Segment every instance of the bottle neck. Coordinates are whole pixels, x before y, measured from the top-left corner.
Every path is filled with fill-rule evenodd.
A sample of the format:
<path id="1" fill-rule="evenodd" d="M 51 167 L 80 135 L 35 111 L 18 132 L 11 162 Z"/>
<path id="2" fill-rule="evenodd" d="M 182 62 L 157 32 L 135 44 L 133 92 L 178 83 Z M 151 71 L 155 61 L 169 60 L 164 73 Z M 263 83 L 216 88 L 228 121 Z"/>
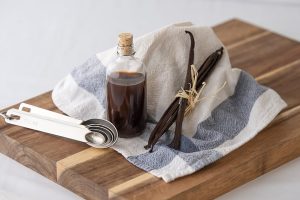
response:
<path id="1" fill-rule="evenodd" d="M 119 46 L 118 44 L 117 51 L 118 55 L 123 56 L 133 56 L 135 53 L 133 46 L 134 45 L 126 46 Z"/>

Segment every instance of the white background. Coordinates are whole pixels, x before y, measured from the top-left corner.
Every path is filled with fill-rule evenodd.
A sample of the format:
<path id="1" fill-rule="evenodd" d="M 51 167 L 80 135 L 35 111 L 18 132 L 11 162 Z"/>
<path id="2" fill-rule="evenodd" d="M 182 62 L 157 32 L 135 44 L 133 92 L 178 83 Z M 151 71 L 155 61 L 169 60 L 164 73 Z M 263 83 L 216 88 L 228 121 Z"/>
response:
<path id="1" fill-rule="evenodd" d="M 90 56 L 115 45 L 118 32 L 131 31 L 136 37 L 165 25 L 181 21 L 191 21 L 196 24 L 212 26 L 230 18 L 237 17 L 262 26 L 289 37 L 300 40 L 300 1 L 296 0 L 174 0 L 105 0 L 18 0 L 0 0 L 0 108 L 17 103 L 51 89 L 61 79 L 75 66 L 82 63 Z M 0 154 L 0 200 L 25 199 L 81 199 L 74 194 Z M 226 194 L 219 198 L 224 200 L 235 199 L 300 199 L 300 159 L 297 159 L 269 173 Z"/>

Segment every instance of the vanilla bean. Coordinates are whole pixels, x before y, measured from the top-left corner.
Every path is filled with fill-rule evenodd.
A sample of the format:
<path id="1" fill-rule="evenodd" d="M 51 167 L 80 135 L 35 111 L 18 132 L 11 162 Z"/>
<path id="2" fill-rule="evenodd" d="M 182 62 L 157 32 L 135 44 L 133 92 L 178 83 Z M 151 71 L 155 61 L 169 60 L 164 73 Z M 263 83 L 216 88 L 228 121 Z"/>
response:
<path id="1" fill-rule="evenodd" d="M 207 58 L 205 63 L 204 61 L 203 67 L 201 67 L 198 71 L 198 77 L 196 87 L 197 90 L 199 90 L 202 85 L 202 84 L 206 79 L 212 71 L 215 68 L 213 67 L 205 67 L 208 66 L 215 66 L 222 56 L 223 54 L 223 47 L 221 47 L 208 57 L 208 60 Z M 203 69 L 203 71 L 199 71 L 202 69 Z"/>
<path id="2" fill-rule="evenodd" d="M 178 98 L 175 98 L 171 104 L 163 114 L 155 127 L 151 133 L 151 134 L 148 140 L 148 144 L 143 148 L 148 149 L 151 147 L 151 144 L 155 138 L 157 132 L 159 132 L 159 128 L 160 130 L 164 123 L 165 118 L 166 120 L 169 113 L 173 114 L 174 113 L 169 111 L 172 111 L 170 110 L 175 108 L 174 105 L 178 104 Z"/>
<path id="3" fill-rule="evenodd" d="M 177 113 L 179 102 L 179 97 L 175 98 L 171 104 L 163 114 L 152 132 L 148 140 L 148 144 L 143 148 L 148 149 L 150 148 L 152 143 L 156 143 L 166 129 L 163 129 L 161 128 L 166 121 L 170 116 L 173 116 L 173 118 L 177 117 L 175 115 L 174 117 L 175 111 L 177 116 Z M 206 74 L 201 74 L 207 70 L 208 66 L 212 61 L 215 56 L 216 53 L 214 53 L 207 57 L 206 59 L 199 69 L 198 70 L 198 74 L 204 75 Z M 167 125 L 167 129 L 169 129 L 172 124 L 171 123 L 168 127 Z M 202 83 L 203 82 L 200 82 L 200 86 Z M 199 82 L 199 77 L 198 80 Z"/>
<path id="4" fill-rule="evenodd" d="M 175 130 L 174 137 L 172 141 L 168 146 L 172 148 L 178 150 L 180 146 L 180 142 L 182 130 L 182 124 L 186 107 L 188 102 L 187 99 L 184 98 L 180 98 L 179 102 L 179 107 L 176 119 L 176 125 Z M 188 90 L 190 86 L 192 80 L 191 75 L 191 66 L 194 62 L 194 51 L 195 43 L 194 38 L 192 33 L 188 31 L 184 31 L 188 34 L 189 34 L 191 41 L 191 45 L 189 55 L 189 60 L 187 69 L 185 82 L 183 90 Z"/>
<path id="5" fill-rule="evenodd" d="M 221 48 L 215 52 L 205 60 L 205 61 L 201 67 L 198 71 L 204 69 L 203 72 L 202 77 L 201 75 L 199 80 L 198 78 L 197 84 L 198 83 L 197 85 L 201 86 L 203 81 L 204 81 L 211 71 L 211 70 L 219 59 L 221 58 L 223 48 Z M 151 148 L 150 153 L 158 140 L 164 133 L 164 132 L 168 130 L 175 120 L 177 115 L 178 105 L 179 104 L 172 105 L 176 107 L 177 107 L 171 116 L 171 119 L 169 120 L 164 120 L 170 124 L 165 124 L 162 128 L 155 133 L 155 138 L 153 142 L 151 143 L 150 144 Z M 199 89 L 199 88 L 200 87 L 196 88 Z M 178 97 L 177 99 L 179 99 Z"/>
<path id="6" fill-rule="evenodd" d="M 175 98 L 171 104 L 161 117 L 156 126 L 152 132 L 149 138 L 148 143 L 145 147 L 147 149 L 151 147 L 150 153 L 160 137 L 169 129 L 176 119 L 179 106 L 179 98 Z M 222 47 L 216 51 L 206 58 L 204 62 L 198 70 L 199 77 L 198 77 L 197 81 L 197 85 L 196 89 L 198 90 L 202 85 L 202 84 L 206 79 L 212 71 L 215 66 L 222 56 L 223 51 L 223 47 Z"/>
<path id="7" fill-rule="evenodd" d="M 174 122 L 176 119 L 178 111 L 179 106 L 173 108 L 176 108 L 176 111 L 174 113 L 173 112 L 170 118 L 163 124 L 162 125 L 161 130 L 160 128 L 158 132 L 156 132 L 155 137 L 153 141 L 150 145 L 151 149 L 149 150 L 150 154 L 153 150 L 154 146 L 158 141 L 161 136 L 167 131 Z"/>
<path id="8" fill-rule="evenodd" d="M 152 152 L 154 146 L 162 135 L 169 129 L 176 119 L 179 106 L 178 105 L 180 104 L 176 104 L 176 105 L 171 108 L 173 108 L 175 109 L 174 112 L 171 113 L 170 118 L 166 119 L 165 123 L 163 124 L 161 124 L 161 126 L 156 132 L 152 131 L 155 137 L 154 136 L 153 142 L 152 140 L 150 144 L 148 140 L 148 144 L 149 148 L 151 147 L 150 151 L 148 152 Z"/>

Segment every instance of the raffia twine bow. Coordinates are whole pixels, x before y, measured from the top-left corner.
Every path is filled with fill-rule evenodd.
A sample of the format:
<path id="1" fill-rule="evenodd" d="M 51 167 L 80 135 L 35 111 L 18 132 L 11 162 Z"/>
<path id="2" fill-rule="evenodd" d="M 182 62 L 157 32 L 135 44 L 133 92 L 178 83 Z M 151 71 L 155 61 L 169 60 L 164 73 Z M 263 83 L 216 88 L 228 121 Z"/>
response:
<path id="1" fill-rule="evenodd" d="M 188 103 L 187 107 L 186 107 L 184 115 L 186 116 L 187 115 L 195 108 L 196 104 L 205 99 L 208 98 L 214 97 L 226 86 L 227 82 L 225 81 L 221 87 L 213 94 L 205 97 L 200 98 L 202 92 L 207 84 L 206 82 L 202 82 L 202 85 L 198 91 L 197 92 L 196 85 L 197 85 L 198 73 L 196 67 L 193 65 L 191 65 L 191 78 L 192 82 L 190 84 L 190 89 L 188 90 L 184 90 L 182 87 L 175 96 L 176 97 L 187 99 Z"/>

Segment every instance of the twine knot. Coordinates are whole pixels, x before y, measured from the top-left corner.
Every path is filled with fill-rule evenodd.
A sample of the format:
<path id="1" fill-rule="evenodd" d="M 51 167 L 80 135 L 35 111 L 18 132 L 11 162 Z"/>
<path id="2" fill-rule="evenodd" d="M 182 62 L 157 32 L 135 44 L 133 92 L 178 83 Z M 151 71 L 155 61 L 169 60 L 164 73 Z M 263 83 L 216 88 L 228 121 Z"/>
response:
<path id="1" fill-rule="evenodd" d="M 202 85 L 198 91 L 196 89 L 197 84 L 198 74 L 196 67 L 193 65 L 191 65 L 191 78 L 190 89 L 186 90 L 185 91 L 182 87 L 175 96 L 177 99 L 177 97 L 187 99 L 187 107 L 186 107 L 184 115 L 188 115 L 195 107 L 200 101 L 207 98 L 214 97 L 224 88 L 227 83 L 226 80 L 223 84 L 213 95 L 211 95 L 204 97 L 200 98 L 202 92 L 207 84 L 206 82 L 202 82 Z"/>

